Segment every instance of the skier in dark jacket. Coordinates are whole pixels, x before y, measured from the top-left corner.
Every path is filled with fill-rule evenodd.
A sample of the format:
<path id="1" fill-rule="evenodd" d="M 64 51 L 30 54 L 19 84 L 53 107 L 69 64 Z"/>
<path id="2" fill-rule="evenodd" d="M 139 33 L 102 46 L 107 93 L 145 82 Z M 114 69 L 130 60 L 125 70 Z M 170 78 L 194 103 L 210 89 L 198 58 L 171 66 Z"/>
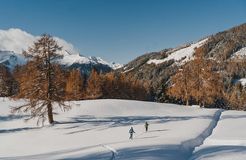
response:
<path id="1" fill-rule="evenodd" d="M 147 121 L 146 121 L 144 126 L 145 126 L 146 133 L 148 131 L 148 127 L 149 125 Z"/>
<path id="2" fill-rule="evenodd" d="M 133 139 L 133 133 L 135 133 L 134 129 L 133 128 L 132 126 L 129 131 L 130 135 L 129 139 Z"/>

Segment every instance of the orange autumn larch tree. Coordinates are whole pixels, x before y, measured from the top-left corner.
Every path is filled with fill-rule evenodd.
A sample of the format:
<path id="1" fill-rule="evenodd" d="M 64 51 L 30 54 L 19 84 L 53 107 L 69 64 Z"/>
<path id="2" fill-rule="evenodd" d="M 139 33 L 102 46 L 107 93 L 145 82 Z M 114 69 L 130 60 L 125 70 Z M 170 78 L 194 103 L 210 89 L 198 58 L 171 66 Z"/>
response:
<path id="1" fill-rule="evenodd" d="M 74 100 L 78 100 L 81 99 L 83 95 L 81 94 L 83 94 L 84 86 L 84 80 L 82 76 L 81 75 L 80 70 L 76 69 L 72 69 L 74 70 L 70 71 L 68 77 L 66 81 L 66 89 L 65 87 L 66 93 L 66 97 L 69 101 L 70 99 Z"/>
<path id="2" fill-rule="evenodd" d="M 57 43 L 50 35 L 44 34 L 41 38 L 36 41 L 33 46 L 23 53 L 30 61 L 23 67 L 24 69 L 22 70 L 24 74 L 17 74 L 17 79 L 19 86 L 19 94 L 14 97 L 17 98 L 23 98 L 27 100 L 27 103 L 20 106 L 15 107 L 11 110 L 14 112 L 21 112 L 21 111 L 30 113 L 30 117 L 29 119 L 37 117 L 38 119 L 38 124 L 41 120 L 42 123 L 47 119 L 50 124 L 54 124 L 53 111 L 54 104 L 58 104 L 61 108 L 65 110 L 71 108 L 64 103 L 65 98 L 64 97 L 64 78 L 60 66 L 55 62 L 61 55 L 57 53 L 62 49 Z"/>

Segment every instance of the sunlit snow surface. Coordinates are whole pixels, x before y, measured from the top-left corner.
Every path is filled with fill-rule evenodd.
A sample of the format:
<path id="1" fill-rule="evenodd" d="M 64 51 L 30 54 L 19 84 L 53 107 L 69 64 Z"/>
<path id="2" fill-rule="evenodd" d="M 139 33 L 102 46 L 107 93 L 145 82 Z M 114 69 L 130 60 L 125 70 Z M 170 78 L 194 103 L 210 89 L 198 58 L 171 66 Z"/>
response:
<path id="1" fill-rule="evenodd" d="M 243 86 L 246 86 L 246 78 L 242 78 L 238 80 Z"/>
<path id="2" fill-rule="evenodd" d="M 194 150 L 193 156 L 189 159 L 210 160 L 245 160 L 246 158 L 246 128 L 245 124 L 246 120 L 246 112 L 238 111 L 224 111 L 216 127 L 213 131 L 212 135 L 205 140 L 203 145 L 202 145 Z"/>
<path id="3" fill-rule="evenodd" d="M 242 57 L 246 56 L 246 47 L 242 48 L 238 51 L 233 54 L 233 57 Z"/>
<path id="4" fill-rule="evenodd" d="M 64 159 L 103 160 L 107 159 L 134 160 L 140 159 L 151 160 L 181 160 L 197 157 L 199 160 L 201 152 L 208 153 L 202 148 L 225 144 L 230 144 L 230 150 L 237 149 L 237 154 L 229 154 L 240 159 L 237 155 L 246 155 L 244 148 L 246 135 L 245 123 L 245 112 L 240 112 L 224 111 L 222 114 L 222 120 L 218 121 L 222 110 L 214 109 L 203 109 L 195 106 L 189 107 L 170 104 L 165 104 L 148 102 L 121 100 L 88 100 L 84 101 L 70 102 L 72 109 L 67 112 L 63 112 L 56 108 L 54 117 L 57 122 L 53 127 L 47 124 L 42 128 L 36 126 L 36 120 L 32 120 L 25 123 L 24 120 L 28 115 L 14 115 L 10 113 L 10 107 L 22 104 L 23 101 L 14 102 L 7 99 L 1 98 L 0 103 L 0 159 L 26 159 L 40 159 L 44 160 L 53 159 Z M 132 125 L 135 131 L 133 140 L 129 140 L 129 135 L 128 131 Z M 150 124 L 148 133 L 144 131 L 144 124 L 146 120 Z M 208 151 L 215 158 L 217 149 Z M 221 137 L 223 141 L 218 141 Z M 231 153 L 227 149 L 226 153 Z M 218 149 L 223 149 L 223 146 Z M 194 152 L 192 151 L 197 147 Z M 205 141 L 205 143 L 201 145 Z"/>

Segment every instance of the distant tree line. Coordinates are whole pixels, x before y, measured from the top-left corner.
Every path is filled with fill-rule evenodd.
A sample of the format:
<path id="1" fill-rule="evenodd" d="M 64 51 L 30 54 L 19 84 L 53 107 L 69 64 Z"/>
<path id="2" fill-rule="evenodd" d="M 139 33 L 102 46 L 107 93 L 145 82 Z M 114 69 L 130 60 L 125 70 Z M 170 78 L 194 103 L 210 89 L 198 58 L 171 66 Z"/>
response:
<path id="1" fill-rule="evenodd" d="M 112 72 L 104 74 L 98 73 L 95 68 L 91 72 L 89 76 L 83 75 L 80 74 L 82 73 L 78 70 L 75 69 L 71 71 L 66 71 L 66 82 L 65 89 L 66 97 L 65 95 L 66 100 L 71 100 L 94 99 L 110 99 L 108 98 L 117 99 L 121 99 L 144 100 L 148 100 L 149 95 L 148 89 L 148 85 L 147 83 L 133 78 L 122 73 L 118 73 Z"/>

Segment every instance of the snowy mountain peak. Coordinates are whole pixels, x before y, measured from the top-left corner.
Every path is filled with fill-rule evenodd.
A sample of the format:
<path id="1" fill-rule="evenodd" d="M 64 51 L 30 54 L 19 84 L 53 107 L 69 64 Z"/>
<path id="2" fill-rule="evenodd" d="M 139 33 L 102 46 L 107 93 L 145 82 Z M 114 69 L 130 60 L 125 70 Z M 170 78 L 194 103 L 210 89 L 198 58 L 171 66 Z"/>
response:
<path id="1" fill-rule="evenodd" d="M 23 55 L 22 54 L 23 51 L 28 49 L 33 43 L 35 41 L 39 38 L 39 36 L 35 36 L 20 29 L 16 28 L 10 28 L 12 29 L 4 30 L 0 30 L 0 64 L 3 64 L 12 70 L 16 65 L 20 65 L 25 63 L 26 61 Z M 78 50 L 70 43 L 58 37 L 53 37 L 57 42 L 59 46 L 62 46 L 62 49 L 59 54 L 63 55 L 63 58 L 59 59 L 58 62 L 63 65 L 68 66 L 70 66 L 74 64 L 79 65 L 98 65 L 105 66 L 108 68 L 114 69 L 114 65 L 112 65 L 108 63 L 99 57 L 87 57 L 80 54 Z M 88 67 L 91 68 L 93 67 Z"/>
<path id="2" fill-rule="evenodd" d="M 0 64 L 2 64 L 11 69 L 12 69 L 17 65 L 22 65 L 26 63 L 26 60 L 23 55 L 19 54 L 14 53 L 16 52 L 10 51 L 1 51 L 0 49 Z"/>

